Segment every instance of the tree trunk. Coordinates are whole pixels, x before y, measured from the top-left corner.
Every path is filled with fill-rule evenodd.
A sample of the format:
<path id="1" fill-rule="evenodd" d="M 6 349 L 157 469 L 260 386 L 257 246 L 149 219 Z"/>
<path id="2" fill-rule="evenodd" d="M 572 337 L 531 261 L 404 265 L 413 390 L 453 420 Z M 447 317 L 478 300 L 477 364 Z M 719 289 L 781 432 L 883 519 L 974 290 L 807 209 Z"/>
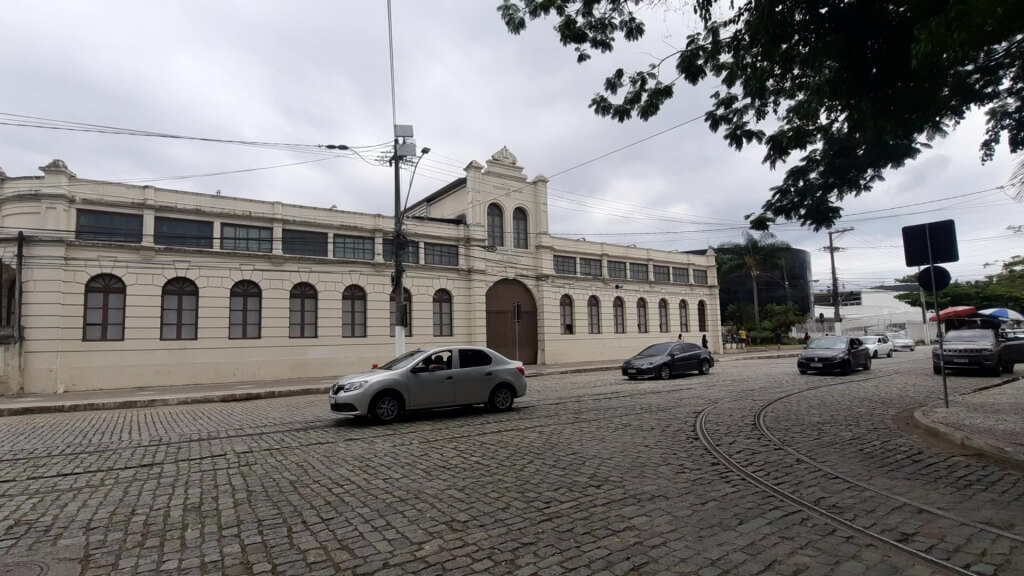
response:
<path id="1" fill-rule="evenodd" d="M 752 282 L 755 325 L 754 330 L 760 331 L 759 305 L 758 300 L 757 273 L 758 272 L 754 271 L 751 274 Z"/>

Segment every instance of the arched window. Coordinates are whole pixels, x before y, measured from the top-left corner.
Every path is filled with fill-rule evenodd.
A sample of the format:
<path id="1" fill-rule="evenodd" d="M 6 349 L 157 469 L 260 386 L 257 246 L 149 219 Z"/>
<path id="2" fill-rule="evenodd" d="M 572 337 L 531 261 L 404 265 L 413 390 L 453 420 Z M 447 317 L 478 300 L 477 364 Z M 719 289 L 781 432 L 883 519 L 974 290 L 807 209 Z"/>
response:
<path id="1" fill-rule="evenodd" d="M 614 332 L 618 334 L 625 333 L 625 323 L 624 302 L 621 297 L 615 297 L 613 301 Z"/>
<path id="2" fill-rule="evenodd" d="M 564 334 L 574 334 L 573 309 L 573 300 L 568 294 L 561 296 L 560 303 L 561 333 Z"/>
<path id="3" fill-rule="evenodd" d="M 668 305 L 667 300 L 661 298 L 658 305 L 659 311 L 659 332 L 666 333 L 670 331 Z"/>
<path id="4" fill-rule="evenodd" d="M 260 287 L 257 283 L 247 280 L 243 280 L 235 283 L 230 292 L 229 339 L 260 339 L 261 319 L 262 292 Z"/>
<path id="5" fill-rule="evenodd" d="M 680 300 L 679 305 L 679 316 L 680 332 L 683 333 L 689 332 L 688 311 L 688 305 L 686 300 Z"/>
<path id="6" fill-rule="evenodd" d="M 644 298 L 639 298 L 636 305 L 637 311 L 638 333 L 649 333 L 648 324 L 647 303 Z"/>
<path id="7" fill-rule="evenodd" d="M 487 209 L 487 241 L 489 246 L 504 246 L 504 228 L 503 211 L 500 205 L 496 204 L 490 204 Z"/>
<path id="8" fill-rule="evenodd" d="M 453 300 L 450 292 L 443 289 L 438 289 L 433 296 L 433 336 L 453 336 Z"/>
<path id="9" fill-rule="evenodd" d="M 518 206 L 513 212 L 513 247 L 517 249 L 527 249 L 529 246 L 528 235 L 529 231 L 528 222 L 528 218 L 526 210 Z"/>
<path id="10" fill-rule="evenodd" d="M 405 327 L 405 336 L 412 336 L 411 324 L 412 308 L 412 298 L 409 290 L 403 288 L 404 312 L 402 316 L 402 325 Z M 390 335 L 394 337 L 394 326 L 398 323 L 399 319 L 396 315 L 396 300 L 393 293 L 390 297 L 390 314 L 389 325 Z"/>
<path id="11" fill-rule="evenodd" d="M 704 301 L 700 300 L 698 303 L 697 311 L 698 315 L 698 330 L 701 332 L 706 332 L 708 328 L 707 327 L 707 318 L 706 305 Z"/>
<path id="12" fill-rule="evenodd" d="M 366 293 L 363 288 L 357 285 L 350 285 L 344 289 L 342 297 L 342 337 L 366 337 Z"/>
<path id="13" fill-rule="evenodd" d="M 178 277 L 167 281 L 163 286 L 162 294 L 161 340 L 196 340 L 197 334 L 198 289 L 192 280 L 182 277 Z"/>
<path id="14" fill-rule="evenodd" d="M 597 297 L 592 295 L 588 299 L 587 308 L 588 306 L 588 323 L 589 333 L 594 334 L 601 334 L 600 309 L 600 301 Z"/>
<path id="15" fill-rule="evenodd" d="M 318 305 L 318 296 L 316 288 L 312 284 L 301 282 L 294 285 L 290 291 L 289 306 L 289 338 L 317 338 Z"/>
<path id="16" fill-rule="evenodd" d="M 85 314 L 83 330 L 83 341 L 124 341 L 124 322 L 126 287 L 123 281 L 117 276 L 110 274 L 100 274 L 93 277 L 85 284 Z"/>

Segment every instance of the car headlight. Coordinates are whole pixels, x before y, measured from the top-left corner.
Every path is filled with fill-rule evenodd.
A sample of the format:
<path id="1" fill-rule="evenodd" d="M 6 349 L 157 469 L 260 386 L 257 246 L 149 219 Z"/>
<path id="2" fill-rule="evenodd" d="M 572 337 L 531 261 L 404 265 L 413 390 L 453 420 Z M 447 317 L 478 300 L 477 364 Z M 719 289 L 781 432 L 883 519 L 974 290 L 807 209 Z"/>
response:
<path id="1" fill-rule="evenodd" d="M 357 391 L 363 388 L 367 385 L 368 381 L 366 380 L 357 381 L 346 383 L 342 391 L 345 392 L 352 392 Z"/>

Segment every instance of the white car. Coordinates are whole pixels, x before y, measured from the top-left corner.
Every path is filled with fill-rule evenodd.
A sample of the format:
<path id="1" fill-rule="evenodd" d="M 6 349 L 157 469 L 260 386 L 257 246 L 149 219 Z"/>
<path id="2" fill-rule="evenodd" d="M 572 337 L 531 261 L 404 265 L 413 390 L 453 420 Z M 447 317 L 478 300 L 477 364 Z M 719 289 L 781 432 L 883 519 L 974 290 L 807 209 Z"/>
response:
<path id="1" fill-rule="evenodd" d="M 329 395 L 330 408 L 333 413 L 352 416 L 368 416 L 382 423 L 392 422 L 405 411 L 485 404 L 496 411 L 506 411 L 512 408 L 514 400 L 526 395 L 527 385 L 523 363 L 506 358 L 493 350 L 477 346 L 446 346 L 442 348 L 413 350 L 371 370 L 339 378 L 332 386 Z"/>
<path id="2" fill-rule="evenodd" d="M 870 350 L 872 358 L 877 358 L 881 356 L 892 357 L 894 349 L 892 342 L 885 336 L 864 336 L 858 339 Z"/>
<path id="3" fill-rule="evenodd" d="M 914 340 L 898 333 L 885 334 L 892 344 L 895 351 L 909 351 L 913 352 L 915 350 L 916 344 Z"/>

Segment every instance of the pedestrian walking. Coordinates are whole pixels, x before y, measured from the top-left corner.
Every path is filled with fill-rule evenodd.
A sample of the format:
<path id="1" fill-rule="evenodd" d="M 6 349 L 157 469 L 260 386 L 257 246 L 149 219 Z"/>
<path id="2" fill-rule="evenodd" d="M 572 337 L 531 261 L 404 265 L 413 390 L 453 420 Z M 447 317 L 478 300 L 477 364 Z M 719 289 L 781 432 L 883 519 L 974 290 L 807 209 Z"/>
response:
<path id="1" fill-rule="evenodd" d="M 811 337 L 808 332 L 805 331 L 804 338 L 803 336 L 803 341 L 805 346 L 809 344 Z"/>
<path id="2" fill-rule="evenodd" d="M 741 327 L 739 331 L 739 339 L 740 343 L 744 345 L 747 344 L 747 334 L 745 328 Z"/>
<path id="3" fill-rule="evenodd" d="M 708 339 L 706 334 L 703 334 L 702 337 L 701 344 L 703 348 L 708 349 Z"/>
<path id="4" fill-rule="evenodd" d="M 783 341 L 783 335 L 779 329 L 776 329 L 774 335 L 775 342 L 777 346 L 777 350 L 781 350 L 781 346 Z"/>
<path id="5" fill-rule="evenodd" d="M 678 334 L 677 341 L 682 342 L 683 340 L 683 336 L 680 332 L 680 334 Z"/>

